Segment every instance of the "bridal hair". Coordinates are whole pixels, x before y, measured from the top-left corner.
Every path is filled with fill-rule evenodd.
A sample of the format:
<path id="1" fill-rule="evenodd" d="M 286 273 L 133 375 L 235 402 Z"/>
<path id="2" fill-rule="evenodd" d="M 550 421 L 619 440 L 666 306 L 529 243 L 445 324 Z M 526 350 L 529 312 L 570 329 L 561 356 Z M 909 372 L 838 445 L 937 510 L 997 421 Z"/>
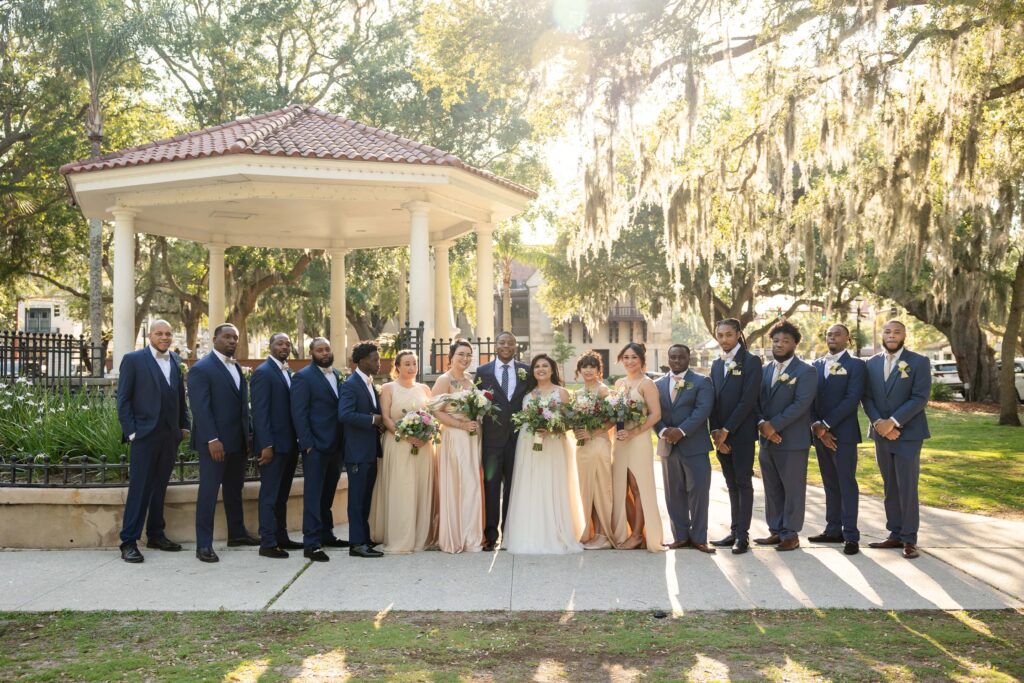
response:
<path id="1" fill-rule="evenodd" d="M 798 327 L 792 323 L 786 320 L 777 323 L 771 328 L 768 335 L 769 339 L 773 339 L 776 334 L 787 334 L 793 339 L 796 344 L 800 343 L 802 336 Z"/>
<path id="2" fill-rule="evenodd" d="M 747 343 L 744 335 L 742 331 L 742 325 L 738 319 L 734 318 L 726 318 L 717 321 L 715 324 L 715 330 L 724 325 L 725 326 L 732 327 L 736 332 L 739 338 L 739 343 L 746 348 Z"/>
<path id="3" fill-rule="evenodd" d="M 397 379 L 399 376 L 399 368 L 404 357 L 408 356 L 412 356 L 418 363 L 418 359 L 415 351 L 408 349 L 403 349 L 398 351 L 394 359 L 390 375 L 393 379 Z"/>
<path id="4" fill-rule="evenodd" d="M 622 348 L 617 357 L 617 361 L 621 362 L 624 355 L 628 350 L 632 350 L 640 359 L 643 366 L 646 366 L 646 349 L 645 345 L 639 342 L 629 342 Z"/>
<path id="5" fill-rule="evenodd" d="M 457 350 L 460 346 L 464 346 L 470 349 L 471 353 L 473 352 L 473 346 L 469 341 L 463 338 L 458 338 L 451 342 L 448 356 L 449 362 L 453 359 Z"/>
<path id="6" fill-rule="evenodd" d="M 551 380 L 554 385 L 558 386 L 562 386 L 562 382 L 559 373 L 558 365 L 553 358 L 546 354 L 542 353 L 534 356 L 531 361 L 528 376 L 526 382 L 527 391 L 532 390 L 538 385 L 534 374 L 534 370 L 538 362 L 542 360 L 546 360 L 551 368 Z"/>
<path id="7" fill-rule="evenodd" d="M 353 350 L 352 355 L 352 363 L 357 364 L 363 359 L 375 352 L 379 352 L 379 345 L 374 341 L 364 341 L 357 344 Z"/>
<path id="8" fill-rule="evenodd" d="M 576 366 L 575 373 L 575 377 L 579 376 L 583 368 L 590 367 L 596 368 L 599 376 L 603 376 L 603 360 L 600 354 L 593 350 L 588 350 L 579 356 Z"/>

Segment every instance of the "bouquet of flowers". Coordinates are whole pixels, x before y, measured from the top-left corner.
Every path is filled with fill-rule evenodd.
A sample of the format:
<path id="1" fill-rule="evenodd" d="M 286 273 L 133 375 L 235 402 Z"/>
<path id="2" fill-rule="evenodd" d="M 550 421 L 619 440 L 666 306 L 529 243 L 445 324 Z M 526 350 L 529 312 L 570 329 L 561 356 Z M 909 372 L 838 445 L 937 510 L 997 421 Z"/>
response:
<path id="1" fill-rule="evenodd" d="M 448 395 L 444 401 L 450 406 L 453 411 L 461 413 L 470 420 L 479 421 L 486 417 L 492 417 L 498 413 L 498 408 L 493 402 L 493 392 L 479 389 L 480 388 L 471 388 Z"/>
<path id="2" fill-rule="evenodd" d="M 615 420 L 617 429 L 624 429 L 626 424 L 640 424 L 646 420 L 645 405 L 644 401 L 631 398 L 625 390 L 614 390 L 609 395 L 607 401 L 609 405 L 611 418 Z"/>
<path id="3" fill-rule="evenodd" d="M 566 416 L 569 427 L 575 431 L 591 431 L 600 429 L 612 418 L 610 405 L 606 399 L 584 390 L 580 390 L 574 393 L 572 400 L 566 410 Z M 577 446 L 583 446 L 584 439 L 577 439 Z"/>
<path id="4" fill-rule="evenodd" d="M 525 404 L 523 410 L 514 414 L 511 419 L 517 428 L 525 429 L 533 434 L 533 451 L 543 451 L 543 435 L 537 432 L 563 433 L 568 430 L 563 404 L 556 400 L 544 400 L 539 397 L 534 397 Z"/>
<path id="5" fill-rule="evenodd" d="M 395 436 L 396 443 L 407 437 L 415 438 L 425 442 L 439 442 L 439 432 L 437 420 L 428 412 L 424 410 L 410 410 L 404 414 L 397 424 Z M 411 454 L 416 455 L 419 451 L 418 446 L 412 446 Z"/>

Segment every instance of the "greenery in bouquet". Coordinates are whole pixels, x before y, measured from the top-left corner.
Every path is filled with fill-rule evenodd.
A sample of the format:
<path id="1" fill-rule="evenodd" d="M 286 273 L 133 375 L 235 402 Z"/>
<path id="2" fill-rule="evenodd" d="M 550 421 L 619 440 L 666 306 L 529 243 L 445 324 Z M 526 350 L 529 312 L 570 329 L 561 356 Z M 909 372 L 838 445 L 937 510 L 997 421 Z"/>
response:
<path id="1" fill-rule="evenodd" d="M 591 392 L 582 389 L 575 392 L 570 403 L 566 409 L 566 416 L 569 427 L 575 432 L 601 430 L 612 418 L 611 408 L 606 398 L 602 398 Z M 585 440 L 577 438 L 577 446 L 582 446 Z"/>
<path id="2" fill-rule="evenodd" d="M 527 401 L 522 411 L 515 413 L 512 417 L 514 425 L 533 434 L 533 451 L 543 451 L 543 433 L 564 433 L 569 429 L 563 404 L 555 399 L 545 400 L 539 397 L 535 397 Z"/>
<path id="3" fill-rule="evenodd" d="M 428 412 L 424 410 L 413 410 L 405 413 L 396 426 L 395 441 L 399 442 L 404 438 L 414 438 L 424 442 L 432 442 L 437 443 L 439 439 L 438 421 Z M 412 445 L 411 454 L 416 455 L 419 451 L 418 446 Z"/>
<path id="4" fill-rule="evenodd" d="M 614 390 L 609 395 L 607 400 L 609 405 L 611 419 L 616 422 L 617 428 L 621 429 L 628 425 L 637 425 L 643 423 L 646 419 L 645 405 L 644 401 L 635 399 L 622 390 Z"/>

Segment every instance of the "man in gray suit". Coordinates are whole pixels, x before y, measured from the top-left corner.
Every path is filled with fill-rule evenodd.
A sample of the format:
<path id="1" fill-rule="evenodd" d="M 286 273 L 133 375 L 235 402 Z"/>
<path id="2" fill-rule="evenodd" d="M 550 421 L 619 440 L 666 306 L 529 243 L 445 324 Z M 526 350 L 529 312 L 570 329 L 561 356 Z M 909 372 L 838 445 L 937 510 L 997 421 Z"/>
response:
<path id="1" fill-rule="evenodd" d="M 659 436 L 658 453 L 662 461 L 666 503 L 670 516 L 674 542 L 664 545 L 671 549 L 693 547 L 710 555 L 717 551 L 707 543 L 708 512 L 711 469 L 709 455 L 712 445 L 708 430 L 708 420 L 714 404 L 714 388 L 709 378 L 688 370 L 691 349 L 682 344 L 674 344 L 667 350 L 670 372 L 655 382 L 660 398 L 662 419 L 656 424 L 655 429 Z"/>
<path id="2" fill-rule="evenodd" d="M 761 415 L 758 427 L 760 434 L 759 458 L 765 495 L 766 519 L 771 535 L 754 541 L 760 545 L 774 545 L 778 551 L 790 551 L 799 547 L 799 536 L 804 520 L 808 454 L 811 443 L 811 411 L 817 390 L 817 371 L 794 355 L 801 338 L 800 330 L 787 320 L 774 325 L 770 332 L 774 361 L 764 366 L 759 405 Z"/>

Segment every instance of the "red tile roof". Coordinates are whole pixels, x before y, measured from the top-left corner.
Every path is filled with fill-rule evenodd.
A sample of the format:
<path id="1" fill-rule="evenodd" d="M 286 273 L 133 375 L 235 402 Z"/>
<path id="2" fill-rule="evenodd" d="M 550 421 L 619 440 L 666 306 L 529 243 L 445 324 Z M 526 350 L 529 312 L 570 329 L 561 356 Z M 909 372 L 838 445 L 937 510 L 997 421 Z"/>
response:
<path id="1" fill-rule="evenodd" d="M 245 154 L 434 165 L 461 169 L 531 198 L 537 196 L 533 190 L 484 170 L 465 164 L 458 157 L 433 147 L 305 105 L 291 105 L 282 109 L 248 118 L 243 118 L 211 127 L 64 165 L 59 170 L 64 175 L 99 170 L 233 154 Z"/>

